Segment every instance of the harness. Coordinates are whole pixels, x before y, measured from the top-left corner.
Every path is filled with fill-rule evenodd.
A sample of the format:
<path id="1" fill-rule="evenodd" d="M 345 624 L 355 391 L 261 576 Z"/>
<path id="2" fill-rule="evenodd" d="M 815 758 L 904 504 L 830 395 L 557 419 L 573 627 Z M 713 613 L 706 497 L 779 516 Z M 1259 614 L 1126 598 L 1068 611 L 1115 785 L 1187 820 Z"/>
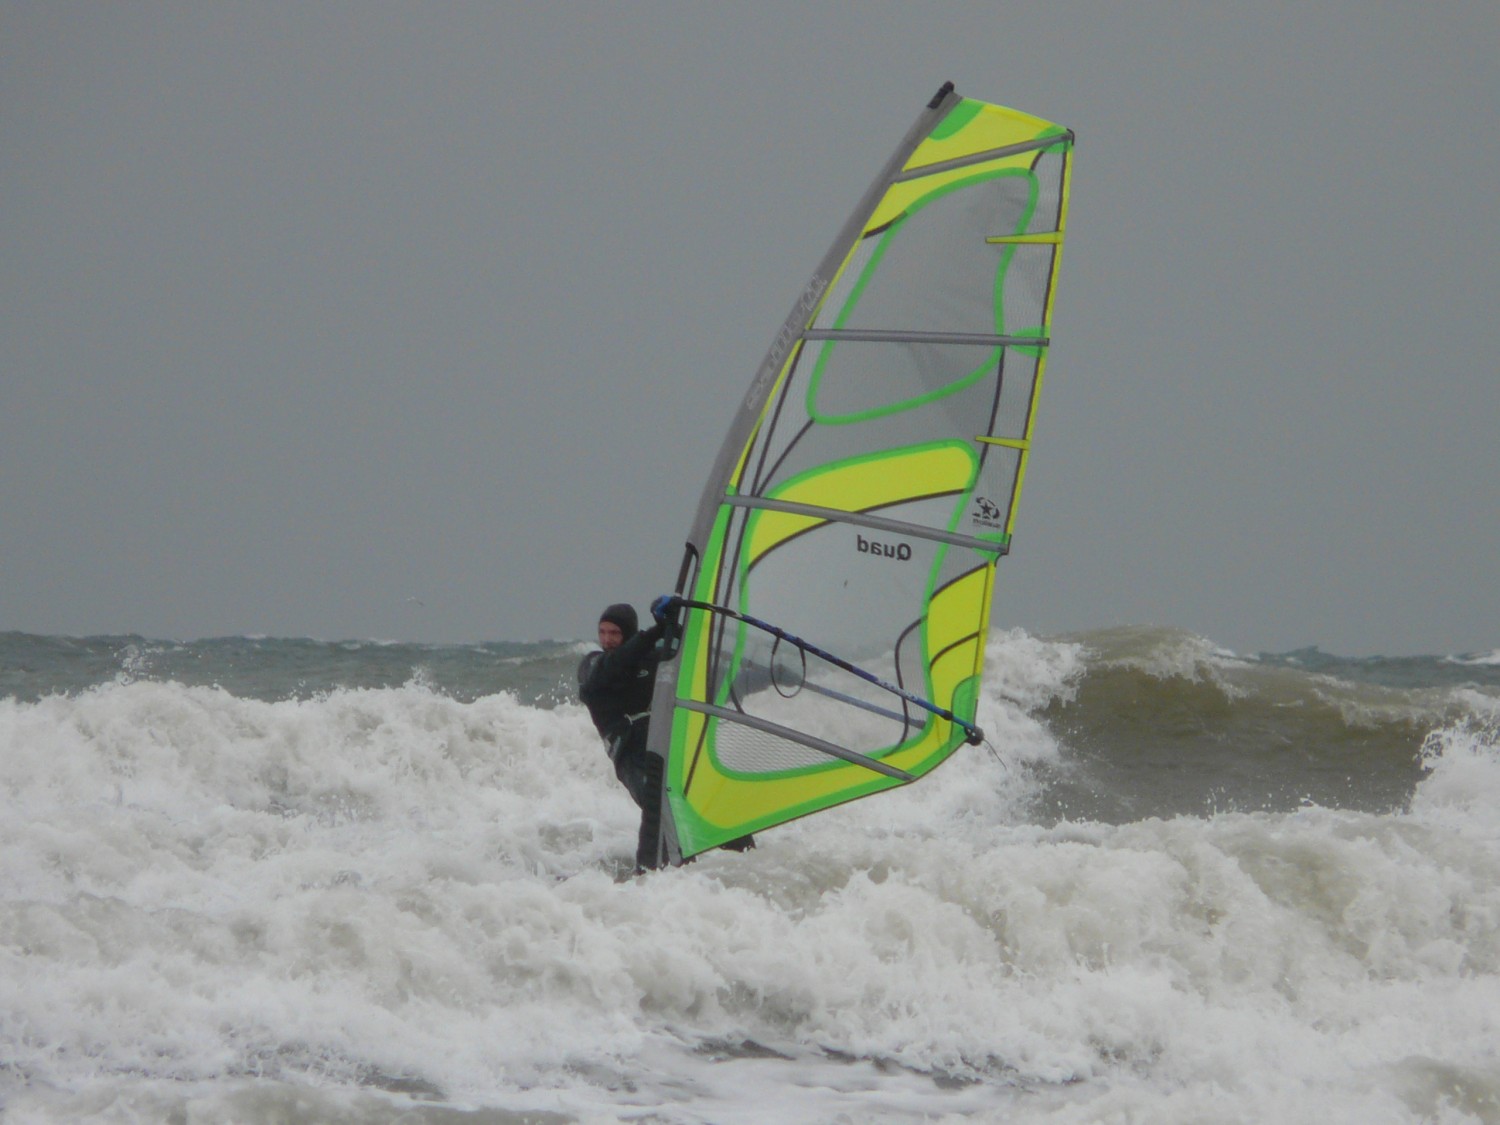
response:
<path id="1" fill-rule="evenodd" d="M 608 757 L 612 762 L 616 760 L 621 749 L 636 723 L 648 719 L 650 715 L 649 710 L 637 713 L 624 715 L 622 725 L 607 741 L 606 750 Z"/>

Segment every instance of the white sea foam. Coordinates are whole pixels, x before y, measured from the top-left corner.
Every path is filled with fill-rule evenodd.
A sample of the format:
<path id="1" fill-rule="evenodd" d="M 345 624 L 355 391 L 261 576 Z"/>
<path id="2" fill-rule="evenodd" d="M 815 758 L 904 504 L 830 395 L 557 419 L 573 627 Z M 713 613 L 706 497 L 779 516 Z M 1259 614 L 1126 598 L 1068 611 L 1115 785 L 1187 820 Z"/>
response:
<path id="1" fill-rule="evenodd" d="M 1494 728 L 1478 719 L 1436 732 L 1426 746 L 1428 770 L 1407 813 L 1375 815 L 1326 810 L 1043 827 L 1026 822 L 1033 766 L 1063 753 L 1034 710 L 1073 691 L 1083 659 L 1078 648 L 1001 633 L 989 648 L 994 684 L 979 713 L 997 753 L 968 749 L 919 785 L 766 832 L 749 855 L 711 854 L 683 869 L 616 883 L 633 847 L 635 817 L 581 708 L 535 709 L 502 694 L 463 704 L 418 685 L 263 704 L 213 689 L 134 681 L 26 704 L 0 700 L 0 1065 L 6 1120 L 450 1121 L 463 1108 L 587 1121 L 1124 1121 L 1459 1122 L 1500 1120 L 1500 757 Z"/>
<path id="2" fill-rule="evenodd" d="M 1461 656 L 1453 656 L 1446 658 L 1450 662 L 1463 665 L 1482 666 L 1500 666 L 1500 648 L 1487 653 L 1473 654 Z"/>

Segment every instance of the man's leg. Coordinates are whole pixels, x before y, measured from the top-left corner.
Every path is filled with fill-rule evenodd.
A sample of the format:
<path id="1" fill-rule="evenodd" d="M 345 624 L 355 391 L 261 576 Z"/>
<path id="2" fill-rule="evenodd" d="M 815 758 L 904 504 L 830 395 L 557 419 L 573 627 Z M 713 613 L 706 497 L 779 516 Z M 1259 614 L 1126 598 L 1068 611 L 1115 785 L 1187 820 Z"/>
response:
<path id="1" fill-rule="evenodd" d="M 640 755 L 641 792 L 637 802 L 641 808 L 641 821 L 638 836 L 636 870 L 655 869 L 661 865 L 660 852 L 661 809 L 663 772 L 661 759 L 653 753 L 644 753 Z"/>

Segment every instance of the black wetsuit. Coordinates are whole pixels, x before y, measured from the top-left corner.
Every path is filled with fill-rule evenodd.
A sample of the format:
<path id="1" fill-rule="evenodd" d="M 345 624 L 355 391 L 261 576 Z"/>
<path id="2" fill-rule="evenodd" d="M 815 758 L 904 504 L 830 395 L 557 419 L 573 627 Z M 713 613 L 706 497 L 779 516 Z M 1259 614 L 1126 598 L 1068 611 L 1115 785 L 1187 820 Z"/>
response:
<path id="1" fill-rule="evenodd" d="M 616 774 L 642 812 L 636 857 L 637 868 L 653 868 L 659 865 L 662 782 L 662 759 L 646 750 L 649 719 L 657 666 L 665 655 L 658 646 L 663 630 L 660 624 L 636 633 L 612 651 L 589 653 L 578 666 L 579 695 L 601 737 L 605 740 Z"/>

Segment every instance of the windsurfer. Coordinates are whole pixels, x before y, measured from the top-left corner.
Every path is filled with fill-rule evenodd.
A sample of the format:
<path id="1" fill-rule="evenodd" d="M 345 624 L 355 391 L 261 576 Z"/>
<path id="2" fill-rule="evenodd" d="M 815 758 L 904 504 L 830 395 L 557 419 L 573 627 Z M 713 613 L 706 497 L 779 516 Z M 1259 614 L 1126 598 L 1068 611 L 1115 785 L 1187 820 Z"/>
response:
<path id="1" fill-rule="evenodd" d="M 636 860 L 638 871 L 658 866 L 661 786 L 661 760 L 645 750 L 656 666 L 664 656 L 659 644 L 666 628 L 659 620 L 650 629 L 639 631 L 636 610 L 626 602 L 609 605 L 599 616 L 597 634 L 601 651 L 588 653 L 578 667 L 579 696 L 605 744 L 617 776 L 641 811 Z"/>
<path id="2" fill-rule="evenodd" d="M 641 811 L 636 858 L 637 872 L 660 866 L 660 835 L 663 763 L 660 757 L 647 751 L 648 727 L 657 666 L 668 653 L 661 645 L 678 602 L 665 595 L 652 602 L 653 626 L 640 631 L 636 610 L 626 602 L 609 605 L 599 616 L 597 634 L 601 651 L 586 654 L 577 670 L 579 695 L 606 747 L 617 776 Z M 755 846 L 751 837 L 745 837 L 725 846 L 740 850 Z"/>

